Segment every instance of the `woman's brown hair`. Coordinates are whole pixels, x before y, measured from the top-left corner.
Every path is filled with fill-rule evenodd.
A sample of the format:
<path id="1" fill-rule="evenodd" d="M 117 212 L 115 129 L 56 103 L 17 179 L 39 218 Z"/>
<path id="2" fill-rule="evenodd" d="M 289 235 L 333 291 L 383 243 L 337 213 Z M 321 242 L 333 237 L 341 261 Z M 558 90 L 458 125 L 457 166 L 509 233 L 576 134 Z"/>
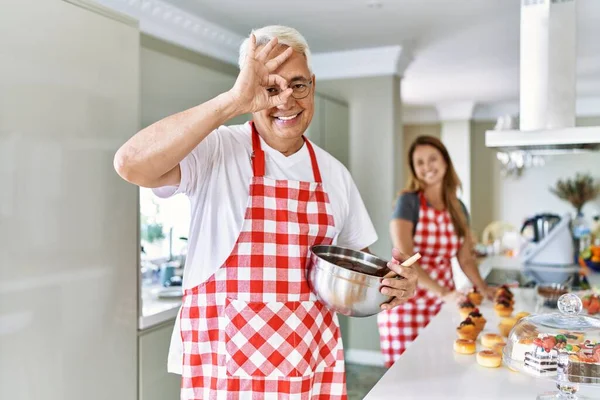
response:
<path id="1" fill-rule="evenodd" d="M 413 162 L 413 154 L 418 146 L 431 146 L 437 149 L 441 154 L 447 166 L 446 172 L 443 181 L 443 189 L 442 197 L 446 208 L 450 214 L 455 231 L 459 237 L 465 237 L 468 231 L 466 216 L 457 196 L 457 190 L 462 187 L 461 182 L 456 172 L 449 154 L 443 143 L 437 137 L 423 135 L 416 138 L 409 148 L 408 157 L 408 162 L 411 171 L 411 175 L 408 180 L 406 191 L 417 192 L 424 189 L 422 184 L 417 177 Z"/>

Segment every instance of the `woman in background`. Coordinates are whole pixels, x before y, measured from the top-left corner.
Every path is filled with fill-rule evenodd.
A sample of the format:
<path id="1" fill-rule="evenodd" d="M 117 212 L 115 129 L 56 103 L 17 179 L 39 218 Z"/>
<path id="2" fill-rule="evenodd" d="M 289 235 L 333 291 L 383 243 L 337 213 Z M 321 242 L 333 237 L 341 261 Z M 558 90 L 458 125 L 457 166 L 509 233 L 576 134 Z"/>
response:
<path id="1" fill-rule="evenodd" d="M 422 256 L 416 269 L 418 276 L 418 286 L 415 296 L 402 305 L 392 310 L 385 310 L 378 314 L 378 323 L 382 350 L 387 367 L 391 366 L 406 349 L 408 345 L 439 311 L 443 303 L 448 301 L 455 302 L 460 296 L 455 289 L 452 273 L 451 259 L 456 256 L 461 268 L 474 286 L 489 299 L 493 298 L 494 290 L 489 288 L 480 276 L 472 252 L 473 245 L 469 230 L 469 218 L 465 206 L 456 196 L 461 184 L 446 148 L 439 139 L 429 136 L 420 136 L 410 146 L 408 157 L 411 174 L 407 187 L 399 197 L 390 225 L 390 230 L 393 246 L 406 254 L 419 252 Z"/>

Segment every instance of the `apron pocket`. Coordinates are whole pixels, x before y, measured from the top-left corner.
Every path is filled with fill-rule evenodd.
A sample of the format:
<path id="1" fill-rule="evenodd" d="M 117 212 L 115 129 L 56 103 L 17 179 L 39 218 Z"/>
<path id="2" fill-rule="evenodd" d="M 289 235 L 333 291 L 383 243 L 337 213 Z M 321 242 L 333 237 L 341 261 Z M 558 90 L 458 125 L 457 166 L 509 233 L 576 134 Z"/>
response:
<path id="1" fill-rule="evenodd" d="M 333 313 L 323 307 L 320 303 L 311 301 L 258 303 L 258 302 L 247 303 L 240 300 L 227 298 L 225 309 L 225 320 L 226 368 L 229 375 L 241 377 L 302 377 L 335 364 L 336 360 L 335 350 L 339 336 L 339 329 L 335 321 Z"/>

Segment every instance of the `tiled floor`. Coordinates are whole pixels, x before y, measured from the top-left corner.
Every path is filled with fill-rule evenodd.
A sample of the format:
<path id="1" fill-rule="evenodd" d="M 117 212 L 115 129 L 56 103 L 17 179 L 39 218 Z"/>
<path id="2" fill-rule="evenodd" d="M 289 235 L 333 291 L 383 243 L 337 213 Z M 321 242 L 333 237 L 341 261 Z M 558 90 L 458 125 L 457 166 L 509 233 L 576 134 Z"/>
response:
<path id="1" fill-rule="evenodd" d="M 354 364 L 346 364 L 347 384 L 348 400 L 362 400 L 371 389 L 379 380 L 388 369 L 382 367 L 358 365 Z"/>

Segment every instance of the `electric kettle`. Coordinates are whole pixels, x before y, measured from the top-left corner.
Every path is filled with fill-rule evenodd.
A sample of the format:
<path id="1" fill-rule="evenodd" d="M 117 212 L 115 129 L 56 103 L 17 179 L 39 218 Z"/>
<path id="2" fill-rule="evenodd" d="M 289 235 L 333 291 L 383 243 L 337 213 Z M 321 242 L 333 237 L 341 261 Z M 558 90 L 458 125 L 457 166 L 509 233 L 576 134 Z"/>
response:
<path id="1" fill-rule="evenodd" d="M 526 220 L 521 228 L 521 235 L 532 242 L 540 242 L 561 219 L 559 215 L 547 213 L 541 213 L 543 214 L 538 214 Z"/>

